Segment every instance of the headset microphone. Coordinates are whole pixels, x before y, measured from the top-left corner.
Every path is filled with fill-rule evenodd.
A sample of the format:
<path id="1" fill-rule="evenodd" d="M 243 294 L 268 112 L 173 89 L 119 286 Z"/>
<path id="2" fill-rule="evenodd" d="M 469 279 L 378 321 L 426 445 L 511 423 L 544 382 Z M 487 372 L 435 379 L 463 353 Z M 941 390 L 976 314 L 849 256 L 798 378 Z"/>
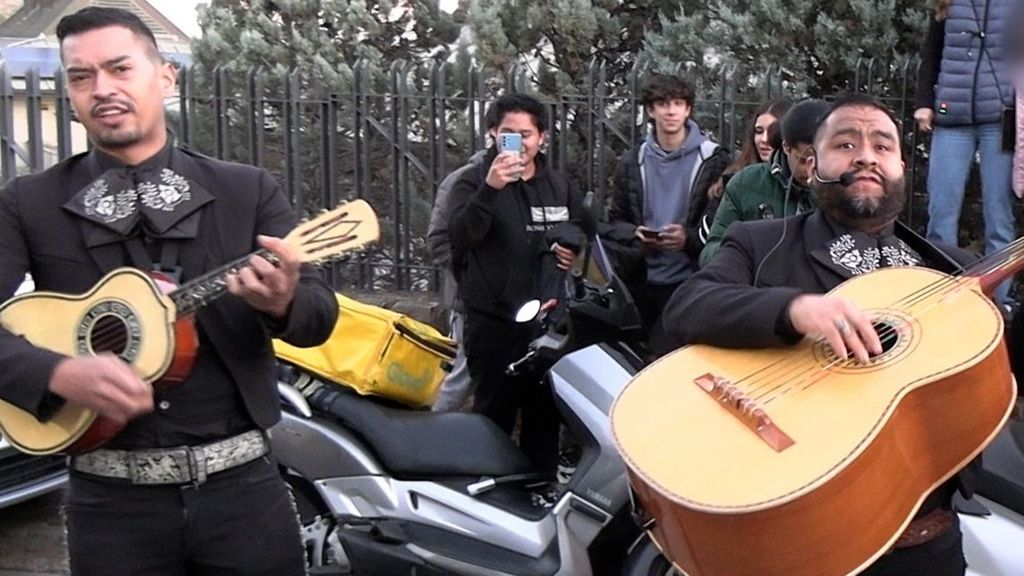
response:
<path id="1" fill-rule="evenodd" d="M 811 172 L 814 178 L 818 183 L 825 184 L 839 184 L 846 188 L 852 185 L 856 177 L 856 171 L 851 171 L 843 172 L 838 178 L 832 179 L 822 179 L 819 174 L 816 168 Z"/>

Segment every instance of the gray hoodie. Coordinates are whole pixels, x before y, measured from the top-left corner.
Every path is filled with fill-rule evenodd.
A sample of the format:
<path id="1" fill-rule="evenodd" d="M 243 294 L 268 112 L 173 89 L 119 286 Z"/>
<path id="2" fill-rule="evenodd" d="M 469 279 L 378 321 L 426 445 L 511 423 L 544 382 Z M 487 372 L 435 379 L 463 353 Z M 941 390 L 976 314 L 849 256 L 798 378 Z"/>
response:
<path id="1" fill-rule="evenodd" d="M 459 305 L 456 301 L 457 286 L 451 267 L 451 246 L 448 225 L 450 217 L 450 197 L 453 186 L 466 171 L 479 165 L 486 154 L 487 150 L 480 150 L 473 154 L 468 162 L 445 177 L 438 186 L 430 216 L 426 238 L 427 247 L 432 259 L 433 264 L 443 269 L 444 273 L 443 299 L 446 306 L 450 308 Z"/>
<path id="2" fill-rule="evenodd" d="M 701 144 L 706 140 L 698 125 L 692 119 L 687 121 L 687 138 L 679 149 L 668 152 L 660 147 L 653 133 L 648 135 L 642 162 L 644 184 L 644 225 L 654 229 L 659 229 L 669 224 L 685 222 L 690 200 L 690 191 L 695 166 L 699 160 Z M 648 283 L 665 285 L 679 283 L 692 273 L 694 269 L 685 251 L 670 252 L 664 251 L 654 251 L 647 254 L 648 274 Z"/>

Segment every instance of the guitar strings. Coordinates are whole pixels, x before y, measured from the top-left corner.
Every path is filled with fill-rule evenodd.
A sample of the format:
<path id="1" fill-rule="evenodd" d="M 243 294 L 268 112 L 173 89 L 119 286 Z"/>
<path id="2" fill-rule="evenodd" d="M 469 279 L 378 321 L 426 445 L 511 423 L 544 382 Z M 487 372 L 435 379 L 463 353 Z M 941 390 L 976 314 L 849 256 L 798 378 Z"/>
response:
<path id="1" fill-rule="evenodd" d="M 182 297 L 199 286 L 231 269 L 245 264 L 252 255 L 257 254 L 263 256 L 270 254 L 264 248 L 254 253 L 235 260 L 213 271 L 201 275 L 184 285 L 166 294 L 175 304 L 177 313 L 183 315 L 191 312 L 194 305 L 193 301 Z M 94 325 L 95 330 L 91 331 L 89 340 L 92 351 L 111 351 L 121 338 L 127 344 L 129 340 L 125 322 L 118 317 L 119 322 L 106 322 L 101 325 L 99 321 Z"/>
<path id="2" fill-rule="evenodd" d="M 203 274 L 167 294 L 175 304 L 176 312 L 180 315 L 186 315 L 197 309 L 199 302 L 189 297 L 196 288 L 220 277 L 231 270 L 247 266 L 250 258 L 255 254 L 265 258 L 273 258 L 272 254 L 263 248 L 251 254 L 244 256 L 214 270 Z M 122 340 L 127 344 L 127 330 L 122 321 L 115 323 L 105 323 L 90 333 L 90 346 L 95 351 L 111 351 Z M 340 236 L 330 236 L 324 237 L 325 230 L 318 231 L 311 243 L 319 244 L 315 251 L 332 250 L 337 246 L 358 239 L 357 235 L 348 234 Z"/>
<path id="3" fill-rule="evenodd" d="M 300 224 L 288 235 L 297 234 L 305 238 L 301 246 L 310 257 L 322 252 L 332 253 L 337 251 L 337 247 L 360 239 L 361 234 L 354 233 L 364 224 L 371 221 L 376 229 L 376 218 L 367 204 L 361 200 L 353 202 L 347 202 L 309 222 Z M 259 255 L 273 262 L 278 259 L 266 249 L 261 249 L 204 274 L 165 294 L 175 305 L 175 313 L 180 316 L 190 314 L 203 305 L 210 294 L 219 295 L 225 288 L 222 282 L 212 283 L 226 273 L 247 266 L 252 256 Z M 132 341 L 128 322 L 116 315 L 109 315 L 115 321 L 105 321 L 103 315 L 94 322 L 88 335 L 88 344 L 93 352 L 115 352 L 124 353 Z M 195 291 L 205 285 L 209 292 L 196 298 Z M 347 222 L 351 226 L 341 233 L 330 234 Z M 369 240 L 376 240 L 375 234 L 364 236 Z M 360 215 L 361 202 L 364 209 Z"/>
<path id="4" fill-rule="evenodd" d="M 811 369 L 797 374 L 803 376 L 803 380 L 778 382 L 771 390 L 764 391 L 765 385 L 755 386 L 755 393 L 761 393 L 755 398 L 755 402 L 763 400 L 765 405 L 796 389 L 805 390 L 820 382 L 831 373 L 832 368 L 840 365 L 847 366 L 856 365 L 854 359 L 838 357 L 823 366 L 814 361 L 813 357 L 797 356 L 793 368 L 803 370 L 808 367 Z M 927 292 L 930 298 L 918 293 L 909 294 L 898 302 L 909 301 L 908 305 L 903 308 L 912 322 L 920 319 L 926 313 L 945 301 L 948 296 L 962 292 L 968 288 L 961 278 L 955 278 L 949 282 L 935 282 L 930 289 L 920 291 Z M 879 337 L 883 340 L 898 333 L 903 325 L 888 324 L 885 328 L 879 331 Z M 790 385 L 775 396 L 765 399 L 768 395 L 786 384 Z"/>
<path id="5" fill-rule="evenodd" d="M 753 401 L 761 401 L 787 384 L 791 385 L 762 403 L 766 404 L 794 390 L 807 390 L 829 375 L 831 369 L 840 364 L 850 365 L 854 360 L 847 358 L 837 358 L 824 366 L 819 366 L 817 362 L 808 362 L 804 355 L 794 355 L 790 358 L 779 360 L 739 380 L 734 384 L 749 383 L 748 395 L 758 394 Z M 940 278 L 915 292 L 909 293 L 889 306 L 890 309 L 905 301 L 905 308 L 912 308 L 919 304 L 927 304 L 926 308 L 908 316 L 914 320 L 944 301 L 947 296 L 966 289 L 962 275 L 951 275 Z M 980 277 L 1002 270 L 1021 265 L 1018 261 L 1024 250 L 1024 237 L 1013 242 L 1001 251 L 980 260 L 964 270 L 965 276 Z M 884 323 L 877 335 L 882 340 L 898 335 L 902 325 Z M 794 385 L 788 376 L 795 372 L 805 378 Z M 815 370 L 807 371 L 807 365 L 813 366 Z"/>
<path id="6" fill-rule="evenodd" d="M 838 358 L 822 367 L 812 358 L 808 361 L 804 354 L 792 354 L 790 358 L 781 360 L 739 380 L 737 383 L 748 383 L 750 387 L 750 394 L 761 394 L 754 399 L 759 400 L 765 396 L 765 388 L 770 387 L 768 393 L 776 390 L 781 386 L 789 382 L 789 380 L 778 381 L 770 378 L 778 375 L 781 370 L 786 377 L 799 370 L 798 375 L 805 370 L 808 365 L 825 372 L 843 362 L 850 362 L 849 359 Z M 938 294 L 948 286 L 959 287 L 960 279 L 944 278 L 920 293 Z M 889 306 L 891 308 L 907 300 L 906 308 L 910 308 L 923 301 L 928 301 L 923 294 L 910 293 Z M 887 323 L 878 333 L 880 339 L 884 340 L 895 335 L 898 329 L 895 325 Z"/>

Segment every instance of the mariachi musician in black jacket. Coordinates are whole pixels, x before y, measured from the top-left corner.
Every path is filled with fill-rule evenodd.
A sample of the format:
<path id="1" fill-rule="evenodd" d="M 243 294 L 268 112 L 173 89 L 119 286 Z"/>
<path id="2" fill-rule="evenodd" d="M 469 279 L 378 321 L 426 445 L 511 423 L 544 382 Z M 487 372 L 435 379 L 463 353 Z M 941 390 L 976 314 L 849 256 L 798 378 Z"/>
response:
<path id="1" fill-rule="evenodd" d="M 308 347 L 328 338 L 338 314 L 332 290 L 281 239 L 297 222 L 289 202 L 269 174 L 257 168 L 215 160 L 175 147 L 165 125 L 163 98 L 174 93 L 175 71 L 159 54 L 152 32 L 133 13 L 113 8 L 89 7 L 61 19 L 57 29 L 71 104 L 95 147 L 39 174 L 14 179 L 0 194 L 0 289 L 9 297 L 26 273 L 31 273 L 37 289 L 79 295 L 112 270 L 124 266 L 180 272 L 179 279 L 187 282 L 265 247 L 278 258 L 277 265 L 257 255 L 226 279 L 228 294 L 197 312 L 197 358 L 189 376 L 176 388 L 157 391 L 114 353 L 66 355 L 36 347 L 5 328 L 0 330 L 0 398 L 44 420 L 68 403 L 87 408 L 124 427 L 105 447 L 72 457 L 66 519 L 71 570 L 75 575 L 179 574 L 300 575 L 306 570 L 293 502 L 269 454 L 265 431 L 280 419 L 271 336 Z M 138 295 L 124 294 L 124 307 L 131 310 Z M 74 337 L 75 318 L 67 318 L 69 339 Z"/>
<path id="2" fill-rule="evenodd" d="M 936 247 L 896 221 L 906 197 L 898 124 L 889 109 L 866 96 L 854 95 L 838 100 L 824 117 L 815 139 L 816 154 L 810 183 L 820 207 L 814 211 L 785 219 L 735 223 L 729 228 L 716 258 L 678 289 L 665 310 L 664 329 L 677 344 L 701 343 L 730 348 L 760 348 L 794 344 L 803 337 L 824 338 L 841 358 L 850 353 L 862 362 L 883 349 L 868 315 L 847 299 L 823 294 L 851 277 L 880 267 L 916 265 L 954 274 L 974 258 L 961 250 Z M 950 504 L 957 487 L 970 494 L 970 467 L 932 492 L 893 549 L 880 557 L 862 574 L 871 575 L 931 576 L 962 575 L 965 569 L 959 526 Z"/>

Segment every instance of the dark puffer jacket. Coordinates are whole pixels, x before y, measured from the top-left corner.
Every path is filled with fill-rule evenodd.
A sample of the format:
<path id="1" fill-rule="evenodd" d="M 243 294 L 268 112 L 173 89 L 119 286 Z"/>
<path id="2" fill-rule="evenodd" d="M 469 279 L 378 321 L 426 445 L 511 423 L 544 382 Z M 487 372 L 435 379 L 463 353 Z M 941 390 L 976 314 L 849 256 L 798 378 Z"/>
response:
<path id="1" fill-rule="evenodd" d="M 1012 104 L 1014 95 L 1008 62 L 1013 22 L 1011 16 L 1016 0 L 952 0 L 946 20 L 932 19 L 921 55 L 922 59 L 915 107 L 932 107 L 935 111 L 935 124 L 939 126 L 959 126 L 1000 122 L 1003 108 Z"/>
<path id="2" fill-rule="evenodd" d="M 718 180 L 731 160 L 730 153 L 714 142 L 707 140 L 701 146 L 690 186 L 690 198 L 686 220 L 683 224 L 687 233 L 685 250 L 692 263 L 696 263 L 703 246 L 699 231 L 702 217 L 709 208 L 708 191 L 712 184 Z M 646 142 L 636 145 L 620 159 L 614 178 L 614 188 L 609 208 L 608 219 L 613 222 L 620 221 L 629 223 L 635 227 L 643 224 L 645 181 L 642 168 L 642 162 Z"/>

